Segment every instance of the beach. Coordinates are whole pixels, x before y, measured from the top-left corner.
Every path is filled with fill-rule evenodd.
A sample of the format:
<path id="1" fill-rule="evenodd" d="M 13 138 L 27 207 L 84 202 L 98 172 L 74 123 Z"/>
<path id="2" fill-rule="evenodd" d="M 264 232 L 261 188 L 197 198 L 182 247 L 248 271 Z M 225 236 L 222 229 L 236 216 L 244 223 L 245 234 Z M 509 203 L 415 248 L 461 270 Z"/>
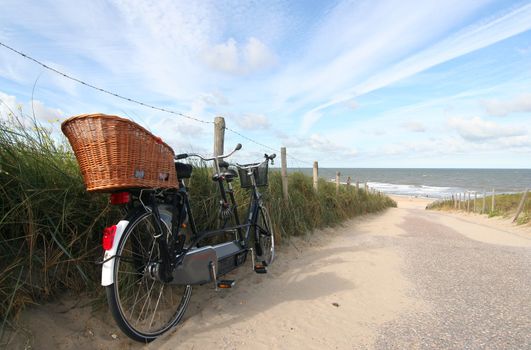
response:
<path id="1" fill-rule="evenodd" d="M 525 330 L 531 328 L 530 289 L 531 226 L 516 226 L 503 219 L 490 219 L 481 215 L 424 210 L 430 199 L 401 196 L 394 196 L 399 206 L 381 213 L 358 217 L 336 228 L 329 228 L 283 242 L 274 264 L 266 275 L 256 274 L 244 267 L 226 277 L 237 280 L 234 289 L 216 292 L 210 284 L 194 288 L 192 300 L 183 322 L 167 334 L 146 346 L 130 341 L 117 329 L 105 308 L 95 309 L 72 297 L 26 310 L 19 320 L 30 333 L 34 348 L 82 349 L 131 348 L 164 349 L 309 349 L 365 349 L 437 347 L 446 344 L 449 348 L 478 347 L 482 344 L 491 344 L 490 348 L 531 346 L 531 336 Z"/>

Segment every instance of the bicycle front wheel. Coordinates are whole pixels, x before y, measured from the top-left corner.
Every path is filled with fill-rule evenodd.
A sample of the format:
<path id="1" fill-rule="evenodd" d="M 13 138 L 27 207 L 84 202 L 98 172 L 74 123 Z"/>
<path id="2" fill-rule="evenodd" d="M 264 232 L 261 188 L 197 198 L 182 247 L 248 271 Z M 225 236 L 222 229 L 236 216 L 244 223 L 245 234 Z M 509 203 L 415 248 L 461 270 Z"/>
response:
<path id="1" fill-rule="evenodd" d="M 269 214 L 265 206 L 261 206 L 259 210 L 259 215 L 257 220 L 255 240 L 256 240 L 257 259 L 265 265 L 269 265 L 273 262 L 275 255 L 274 235 L 273 228 Z"/>
<path id="2" fill-rule="evenodd" d="M 143 211 L 134 216 L 127 227 L 119 243 L 115 258 L 114 271 L 114 283 L 106 288 L 108 303 L 114 318 L 121 330 L 132 339 L 143 342 L 149 342 L 165 332 L 178 323 L 185 313 L 192 291 L 191 286 L 170 285 L 150 276 L 148 270 L 150 266 L 161 261 L 158 239 L 165 239 L 171 235 L 171 213 L 160 209 L 162 235 L 157 235 L 155 228 L 155 218 L 152 212 Z"/>

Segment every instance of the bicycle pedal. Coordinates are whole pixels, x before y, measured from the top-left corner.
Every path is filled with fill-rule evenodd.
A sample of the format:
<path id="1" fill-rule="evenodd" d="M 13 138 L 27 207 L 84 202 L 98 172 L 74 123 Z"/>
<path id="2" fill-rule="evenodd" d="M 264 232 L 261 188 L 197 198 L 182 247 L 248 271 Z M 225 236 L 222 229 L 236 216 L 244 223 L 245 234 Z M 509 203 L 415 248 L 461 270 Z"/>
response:
<path id="1" fill-rule="evenodd" d="M 267 267 L 264 265 L 258 265 L 258 264 L 254 266 L 254 270 L 256 273 L 263 274 L 267 273 Z"/>
<path id="2" fill-rule="evenodd" d="M 217 287 L 221 289 L 229 289 L 235 286 L 235 280 L 219 280 L 217 283 Z"/>

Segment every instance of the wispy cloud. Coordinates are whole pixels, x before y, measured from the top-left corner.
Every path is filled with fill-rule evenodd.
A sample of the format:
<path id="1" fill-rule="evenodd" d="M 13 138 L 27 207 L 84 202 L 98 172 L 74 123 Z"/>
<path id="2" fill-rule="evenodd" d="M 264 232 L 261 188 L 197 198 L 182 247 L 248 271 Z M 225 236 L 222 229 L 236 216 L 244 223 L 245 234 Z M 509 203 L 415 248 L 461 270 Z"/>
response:
<path id="1" fill-rule="evenodd" d="M 511 11 L 469 27 L 433 45 L 366 79 L 361 83 L 354 86 L 326 102 L 310 110 L 303 118 L 303 130 L 308 130 L 308 127 L 319 119 L 314 117 L 320 111 L 337 104 L 392 84 L 400 80 L 455 58 L 480 49 L 531 29 L 531 4 L 526 4 Z"/>
<path id="2" fill-rule="evenodd" d="M 479 117 L 475 117 L 470 119 L 456 118 L 450 118 L 448 121 L 448 125 L 459 133 L 460 136 L 469 141 L 476 142 L 482 142 L 486 140 L 497 139 L 507 137 L 527 135 L 528 131 L 520 126 L 506 126 L 482 119 Z"/>
<path id="3" fill-rule="evenodd" d="M 239 117 L 234 118 L 237 124 L 243 129 L 247 130 L 266 129 L 270 128 L 270 123 L 269 119 L 266 115 L 260 114 L 244 114 Z"/>
<path id="4" fill-rule="evenodd" d="M 531 92 L 526 94 L 521 94 L 509 100 L 491 99 L 482 101 L 482 104 L 487 114 L 494 116 L 499 116 L 504 117 L 512 113 L 518 113 L 531 112 Z"/>
<path id="5" fill-rule="evenodd" d="M 418 121 L 408 121 L 401 124 L 401 126 L 405 129 L 412 132 L 425 132 L 426 130 L 424 124 Z"/>

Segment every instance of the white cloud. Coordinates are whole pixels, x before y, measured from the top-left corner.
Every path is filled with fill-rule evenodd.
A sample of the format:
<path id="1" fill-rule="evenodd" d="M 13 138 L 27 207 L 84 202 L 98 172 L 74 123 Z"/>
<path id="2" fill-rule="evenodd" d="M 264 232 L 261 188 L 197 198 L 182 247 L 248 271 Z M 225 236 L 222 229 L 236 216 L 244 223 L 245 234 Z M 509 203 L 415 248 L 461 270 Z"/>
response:
<path id="1" fill-rule="evenodd" d="M 470 119 L 458 118 L 451 118 L 448 120 L 448 124 L 451 128 L 456 130 L 460 136 L 469 141 L 476 142 L 482 142 L 488 140 L 497 139 L 507 137 L 527 135 L 527 130 L 524 128 L 516 126 L 505 126 L 489 121 L 484 120 L 479 117 L 475 117 Z"/>
<path id="2" fill-rule="evenodd" d="M 16 114 L 19 109 L 19 107 L 23 107 L 21 105 L 17 103 L 17 100 L 15 96 L 8 95 L 2 92 L 0 92 L 0 116 L 5 117 L 11 113 Z"/>
<path id="3" fill-rule="evenodd" d="M 207 105 L 212 106 L 218 106 L 223 105 L 225 106 L 229 104 L 229 102 L 227 98 L 223 93 L 219 92 L 211 92 L 213 93 L 203 94 L 201 98 Z"/>
<path id="4" fill-rule="evenodd" d="M 17 116 L 28 116 L 35 117 L 36 120 L 43 122 L 55 122 L 65 117 L 64 112 L 59 109 L 49 107 L 39 100 L 35 100 L 27 102 L 19 102 L 15 96 L 6 94 L 0 91 L 0 117 L 5 118 L 11 113 Z"/>
<path id="5" fill-rule="evenodd" d="M 504 101 L 497 99 L 486 100 L 482 102 L 484 108 L 487 114 L 494 116 L 500 116 L 504 117 L 512 113 L 520 113 L 531 112 L 531 93 L 519 95 L 510 100 Z"/>
<path id="6" fill-rule="evenodd" d="M 244 60 L 247 63 L 249 71 L 253 71 L 268 68 L 276 64 L 277 60 L 276 56 L 273 53 L 266 45 L 259 40 L 253 37 L 251 37 L 246 45 L 243 50 L 243 54 Z"/>
<path id="7" fill-rule="evenodd" d="M 419 133 L 427 131 L 424 125 L 424 124 L 418 121 L 408 121 L 401 124 L 401 126 L 405 129 L 412 132 L 419 132 Z"/>
<path id="8" fill-rule="evenodd" d="M 240 117 L 235 118 L 236 123 L 243 129 L 250 130 L 262 129 L 266 129 L 270 127 L 270 123 L 268 117 L 262 114 L 245 114 Z"/>
<path id="9" fill-rule="evenodd" d="M 250 37 L 245 45 L 239 46 L 235 39 L 231 38 L 224 43 L 218 44 L 204 51 L 201 57 L 207 65 L 215 70 L 227 73 L 236 74 L 247 74 L 271 67 L 278 61 L 274 54 L 266 45 L 256 38 Z"/>

